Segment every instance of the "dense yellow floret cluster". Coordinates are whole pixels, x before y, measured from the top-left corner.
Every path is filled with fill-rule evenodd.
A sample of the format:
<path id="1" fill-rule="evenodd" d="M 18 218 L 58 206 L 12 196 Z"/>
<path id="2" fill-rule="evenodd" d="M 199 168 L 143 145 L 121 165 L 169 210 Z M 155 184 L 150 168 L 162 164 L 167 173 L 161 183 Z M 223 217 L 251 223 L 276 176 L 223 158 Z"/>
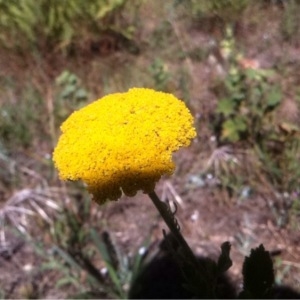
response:
<path id="1" fill-rule="evenodd" d="M 100 99 L 73 113 L 61 126 L 62 133 L 53 154 L 53 158 L 55 165 L 59 171 L 60 178 L 64 180 L 82 180 L 87 184 L 89 192 L 93 194 L 94 200 L 101 204 L 108 200 L 117 200 L 123 193 L 128 196 L 134 196 L 139 189 L 147 193 L 153 191 L 156 183 L 163 174 L 172 174 L 175 166 L 172 160 L 172 153 L 183 146 L 188 146 L 196 134 L 193 124 L 193 118 L 184 103 L 171 94 L 165 93 L 143 88 L 132 88 L 128 92 L 111 94 Z"/>

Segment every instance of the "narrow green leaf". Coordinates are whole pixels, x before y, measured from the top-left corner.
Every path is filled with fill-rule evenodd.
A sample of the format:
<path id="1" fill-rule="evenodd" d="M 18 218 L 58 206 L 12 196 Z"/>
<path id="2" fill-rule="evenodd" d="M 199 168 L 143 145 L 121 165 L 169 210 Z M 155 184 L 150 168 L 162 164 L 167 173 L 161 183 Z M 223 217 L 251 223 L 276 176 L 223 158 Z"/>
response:
<path id="1" fill-rule="evenodd" d="M 91 236 L 97 248 L 97 249 L 102 257 L 104 261 L 108 262 L 111 266 L 112 264 L 112 260 L 111 262 L 110 255 L 108 253 L 107 249 L 105 245 L 100 238 L 94 228 L 93 227 L 90 231 Z"/>
<path id="2" fill-rule="evenodd" d="M 76 279 L 74 277 L 68 276 L 69 277 L 64 277 L 58 280 L 55 285 L 57 287 L 55 288 L 60 288 L 66 285 L 73 285 L 77 287 L 80 287 L 80 282 Z"/>
<path id="3" fill-rule="evenodd" d="M 110 277 L 112 281 L 117 289 L 121 297 L 124 298 L 125 296 L 117 271 L 113 266 L 113 263 L 111 257 L 105 244 L 100 238 L 94 228 L 93 230 L 93 227 L 90 231 L 91 236 L 98 250 L 104 261 Z"/>
<path id="4" fill-rule="evenodd" d="M 56 246 L 54 246 L 55 250 L 61 257 L 66 262 L 72 267 L 76 268 L 74 269 L 80 270 L 82 269 L 80 265 L 66 252 L 60 248 Z"/>
<path id="5" fill-rule="evenodd" d="M 121 283 L 119 279 L 119 277 L 116 271 L 111 265 L 106 262 L 106 267 L 108 271 L 110 277 L 115 286 L 122 297 L 124 297 L 124 292 Z"/>
<path id="6" fill-rule="evenodd" d="M 150 238 L 148 237 L 139 249 L 134 257 L 133 261 L 133 265 L 131 275 L 131 282 L 134 282 L 139 273 L 142 266 L 142 262 L 144 255 L 144 254 L 139 252 L 140 249 L 143 248 L 147 249 L 149 246 L 150 242 Z"/>
<path id="7" fill-rule="evenodd" d="M 52 260 L 52 261 L 45 263 L 42 264 L 41 269 L 42 270 L 59 270 L 63 271 L 67 268 L 65 266 L 57 261 Z"/>

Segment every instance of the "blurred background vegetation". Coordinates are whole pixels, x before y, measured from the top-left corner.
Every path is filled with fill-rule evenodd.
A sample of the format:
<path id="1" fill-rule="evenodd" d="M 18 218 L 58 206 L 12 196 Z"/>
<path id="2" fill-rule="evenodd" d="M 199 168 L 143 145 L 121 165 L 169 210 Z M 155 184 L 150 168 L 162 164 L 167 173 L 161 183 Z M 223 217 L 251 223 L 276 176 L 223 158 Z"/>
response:
<path id="1" fill-rule="evenodd" d="M 5 272 L 1 279 L 0 297 L 43 298 L 47 296 L 86 298 L 96 296 L 106 298 L 127 298 L 131 281 L 135 276 L 150 240 L 150 231 L 139 240 L 140 244 L 131 251 L 123 251 L 108 230 L 108 221 L 91 202 L 81 183 L 63 183 L 59 181 L 51 159 L 52 152 L 60 133 L 59 126 L 71 112 L 108 93 L 125 91 L 132 86 L 147 87 L 173 93 L 186 102 L 195 116 L 198 135 L 193 151 L 195 166 L 189 171 L 188 182 L 182 182 L 182 188 L 190 190 L 214 189 L 219 199 L 234 209 L 241 203 L 257 197 L 263 199 L 276 227 L 299 232 L 300 194 L 300 127 L 299 108 L 300 96 L 299 79 L 300 3 L 296 0 L 209 0 L 65 0 L 0 0 L 0 233 L 0 254 Z M 281 283 L 290 266 L 278 263 L 280 271 L 277 280 Z M 35 265 L 23 263 L 25 255 L 34 256 Z M 15 255 L 20 250 L 23 258 L 16 262 Z M 213 177 L 215 185 L 207 184 Z"/>

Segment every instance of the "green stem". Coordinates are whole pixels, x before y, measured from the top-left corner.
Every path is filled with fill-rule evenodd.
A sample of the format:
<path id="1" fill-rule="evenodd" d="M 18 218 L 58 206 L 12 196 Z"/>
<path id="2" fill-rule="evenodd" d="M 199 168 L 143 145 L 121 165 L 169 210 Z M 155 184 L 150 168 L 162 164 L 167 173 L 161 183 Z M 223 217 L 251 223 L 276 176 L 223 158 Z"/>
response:
<path id="1" fill-rule="evenodd" d="M 195 273 L 193 272 L 198 279 L 190 278 L 191 282 L 190 283 L 194 291 L 201 293 L 203 292 L 199 285 L 200 281 L 206 286 L 204 289 L 206 292 L 206 297 L 211 298 L 215 298 L 214 289 L 210 281 L 210 277 L 205 265 L 198 260 L 184 238 L 181 233 L 178 225 L 173 213 L 170 210 L 166 204 L 160 200 L 155 191 L 148 193 L 148 195 L 159 212 L 168 227 L 180 246 L 181 252 L 184 256 L 186 261 L 188 262 L 189 268 L 192 268 Z"/>
<path id="2" fill-rule="evenodd" d="M 198 262 L 198 261 L 193 252 L 181 234 L 178 226 L 173 215 L 170 212 L 167 207 L 165 203 L 163 203 L 158 197 L 157 195 L 154 191 L 148 194 L 157 209 L 167 225 L 179 244 L 182 248 L 183 252 L 187 255 L 187 257 L 191 263 L 196 263 L 197 266 Z"/>

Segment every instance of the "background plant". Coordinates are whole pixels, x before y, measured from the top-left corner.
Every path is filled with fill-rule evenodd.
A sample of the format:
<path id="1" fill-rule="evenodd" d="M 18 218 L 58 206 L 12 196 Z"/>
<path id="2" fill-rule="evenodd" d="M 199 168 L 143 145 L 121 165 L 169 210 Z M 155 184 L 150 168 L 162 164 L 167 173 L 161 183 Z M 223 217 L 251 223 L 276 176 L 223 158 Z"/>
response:
<path id="1" fill-rule="evenodd" d="M 30 298 L 39 296 L 42 291 L 35 287 L 37 276 L 47 276 L 55 280 L 51 283 L 57 291 L 63 289 L 72 299 L 93 298 L 116 298 L 120 299 L 127 298 L 131 282 L 137 275 L 141 267 L 141 263 L 149 245 L 147 238 L 141 246 L 130 256 L 126 254 L 114 239 L 109 231 L 101 229 L 101 226 L 95 227 L 91 225 L 91 219 L 95 217 L 91 205 L 90 198 L 83 202 L 80 196 L 75 203 L 69 204 L 61 202 L 58 205 L 49 199 L 49 195 L 57 193 L 62 197 L 63 191 L 28 191 L 21 192 L 9 201 L 6 206 L 0 212 L 0 226 L 1 255 L 5 244 L 8 259 L 13 255 L 14 247 L 5 237 L 12 232 L 31 245 L 39 259 L 39 266 L 31 266 L 27 284 L 18 288 L 19 297 Z M 32 221 L 34 217 L 36 223 L 42 224 L 47 232 L 45 236 L 36 237 Z M 78 187 L 72 191 L 78 192 Z M 39 205 L 45 201 L 45 206 Z M 5 297 L 10 295 L 4 292 Z M 57 214 L 53 214 L 54 208 Z"/>
<path id="2" fill-rule="evenodd" d="M 258 184 L 256 177 L 268 183 L 270 193 L 276 191 L 282 196 L 271 205 L 284 212 L 286 220 L 289 209 L 298 202 L 296 195 L 299 183 L 299 172 L 294 168 L 297 164 L 299 147 L 299 127 L 295 124 L 278 119 L 278 111 L 283 100 L 281 86 L 277 83 L 275 71 L 260 68 L 253 62 L 248 62 L 249 66 L 245 65 L 243 56 L 238 52 L 232 39 L 232 32 L 228 31 L 227 39 L 221 42 L 222 50 L 228 63 L 228 71 L 225 80 L 215 85 L 214 90 L 219 98 L 216 110 L 215 120 L 213 124 L 213 131 L 216 136 L 219 147 L 223 145 L 235 145 L 236 150 L 231 152 L 231 159 L 224 159 L 224 155 L 215 155 L 210 158 L 214 162 L 219 159 L 224 170 L 219 171 L 214 167 L 216 174 L 221 180 L 222 184 L 231 190 L 239 191 L 249 185 L 257 189 Z M 248 153 L 242 158 L 237 151 Z"/>
<path id="3" fill-rule="evenodd" d="M 14 144 L 14 147 L 28 147 L 32 143 L 34 135 L 40 135 L 39 129 L 42 129 L 41 125 L 41 121 L 38 116 L 34 112 L 35 108 L 41 105 L 42 101 L 41 96 L 37 90 L 31 85 L 28 85 L 24 90 L 24 92 L 22 96 L 23 100 L 20 105 L 16 106 L 16 102 L 18 97 L 16 94 L 12 93 L 10 98 L 8 98 L 6 102 L 0 104 L 1 109 L 0 128 L 0 134 L 2 141 L 6 147 L 11 149 L 12 144 Z"/>
<path id="4" fill-rule="evenodd" d="M 55 102 L 54 113 L 56 117 L 56 122 L 55 127 L 57 128 L 60 123 L 73 111 L 79 109 L 88 99 L 88 92 L 83 86 L 82 82 L 79 77 L 75 74 L 65 69 L 60 75 L 56 77 L 55 82 L 55 91 L 56 89 Z"/>
<path id="5" fill-rule="evenodd" d="M 154 81 L 154 85 L 156 89 L 162 91 L 166 91 L 167 89 L 167 85 L 170 80 L 171 76 L 167 69 L 167 67 L 163 62 L 161 59 L 156 58 L 153 63 L 149 66 L 149 70 L 152 76 Z"/>
<path id="6" fill-rule="evenodd" d="M 176 0 L 174 5 L 183 4 L 188 8 L 189 8 L 192 13 L 194 17 L 198 18 L 217 17 L 222 18 L 225 22 L 231 21 L 235 21 L 238 15 L 244 11 L 249 4 L 249 0 L 236 1 L 232 0 L 220 0 L 222 1 L 215 0 L 211 1 L 199 0 L 187 0 L 189 1 Z"/>
<path id="7" fill-rule="evenodd" d="M 231 142 L 246 141 L 251 145 L 257 144 L 261 147 L 268 141 L 276 136 L 276 129 L 273 125 L 275 114 L 274 116 L 275 109 L 279 106 L 281 99 L 281 95 L 280 86 L 272 85 L 271 78 L 272 72 L 265 70 L 244 69 L 238 66 L 231 65 L 228 76 L 225 81 L 224 88 L 226 89 L 219 93 L 227 95 L 218 102 L 217 112 L 222 120 L 216 126 L 221 126 L 220 139 L 221 142 L 227 141 Z"/>
<path id="8" fill-rule="evenodd" d="M 299 23 L 299 13 L 300 7 L 298 2 L 293 0 L 291 1 L 281 1 L 284 6 L 284 16 L 282 22 L 282 29 L 281 27 L 283 38 L 289 41 L 293 41 L 299 37 L 299 29 L 297 25 L 295 25 Z"/>
<path id="9" fill-rule="evenodd" d="M 0 13 L 1 11 L 0 24 L 1 32 L 0 39 L 2 46 L 20 51 L 47 47 L 53 50 L 65 49 L 75 42 L 77 48 L 82 43 L 89 42 L 94 39 L 96 35 L 100 35 L 106 32 L 112 32 L 126 39 L 132 39 L 132 35 L 134 30 L 134 25 L 126 20 L 123 14 L 127 2 L 126 0 L 90 1 L 58 1 L 54 0 L 37 2 L 33 0 L 17 1 L 6 1 L 4 0 L 0 2 Z M 131 6 L 137 5 L 131 2 Z"/>

